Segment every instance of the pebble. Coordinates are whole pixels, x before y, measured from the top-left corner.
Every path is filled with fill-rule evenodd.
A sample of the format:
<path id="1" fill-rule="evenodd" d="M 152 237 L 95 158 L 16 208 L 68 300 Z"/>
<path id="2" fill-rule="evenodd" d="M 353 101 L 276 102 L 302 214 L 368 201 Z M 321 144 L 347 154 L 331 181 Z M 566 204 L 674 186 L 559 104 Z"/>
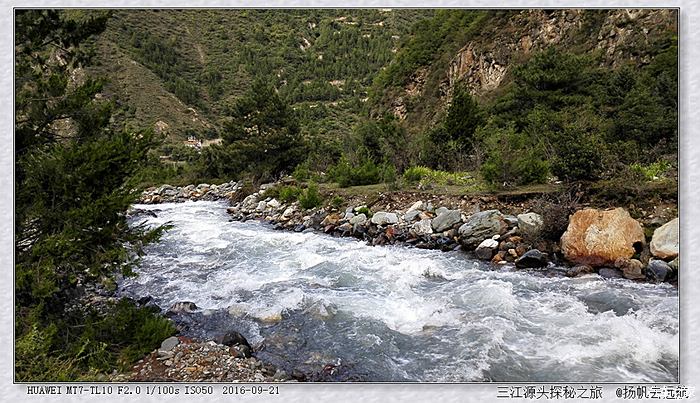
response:
<path id="1" fill-rule="evenodd" d="M 263 369 L 264 363 L 255 358 L 237 358 L 231 355 L 229 347 L 212 341 L 205 342 L 190 342 L 178 344 L 169 351 L 170 357 L 159 357 L 159 351 L 155 350 L 137 363 L 129 374 L 115 374 L 111 377 L 111 381 L 160 382 L 166 381 L 183 382 L 273 382 L 288 381 L 289 378 L 285 372 L 280 370 L 274 370 L 269 374 Z"/>

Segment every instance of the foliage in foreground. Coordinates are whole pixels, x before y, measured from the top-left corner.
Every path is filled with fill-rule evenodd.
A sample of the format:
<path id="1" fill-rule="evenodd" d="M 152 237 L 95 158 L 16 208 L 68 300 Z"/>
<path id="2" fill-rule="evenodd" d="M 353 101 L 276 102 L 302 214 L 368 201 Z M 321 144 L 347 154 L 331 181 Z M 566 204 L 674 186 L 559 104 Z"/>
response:
<path id="1" fill-rule="evenodd" d="M 126 364 L 145 351 L 155 347 L 155 338 L 172 333 L 172 329 L 148 312 L 120 305 L 108 309 L 106 314 L 68 312 L 77 302 L 85 286 L 119 274 L 129 275 L 136 258 L 145 244 L 156 239 L 164 228 L 128 227 L 125 211 L 137 196 L 133 179 L 147 159 L 148 150 L 156 143 L 152 133 L 128 133 L 109 124 L 113 106 L 95 96 L 102 89 L 101 82 L 87 78 L 83 82 L 72 77 L 72 71 L 89 63 L 91 38 L 103 30 L 108 13 L 86 10 L 16 10 L 15 120 L 15 264 L 16 350 L 15 375 L 18 380 L 73 380 L 85 374 L 109 370 L 119 363 Z"/>

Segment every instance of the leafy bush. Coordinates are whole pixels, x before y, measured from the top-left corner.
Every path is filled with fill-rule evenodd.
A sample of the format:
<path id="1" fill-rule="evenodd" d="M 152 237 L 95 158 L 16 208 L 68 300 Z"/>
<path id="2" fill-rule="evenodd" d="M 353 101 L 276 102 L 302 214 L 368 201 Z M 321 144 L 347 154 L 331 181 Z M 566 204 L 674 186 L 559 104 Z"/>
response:
<path id="1" fill-rule="evenodd" d="M 308 180 L 310 178 L 311 174 L 309 166 L 310 165 L 308 160 L 307 160 L 297 165 L 292 174 L 292 177 L 298 181 L 301 182 Z"/>
<path id="2" fill-rule="evenodd" d="M 283 186 L 279 191 L 279 200 L 284 203 L 288 203 L 296 201 L 302 193 L 301 189 L 295 186 Z"/>
<path id="3" fill-rule="evenodd" d="M 159 309 L 138 307 L 129 299 L 123 299 L 115 304 L 104 306 L 104 313 L 88 307 L 87 312 L 77 311 L 66 313 L 62 319 L 48 325 L 41 325 L 32 317 L 20 317 L 18 323 L 18 336 L 16 343 L 15 373 L 18 381 L 74 381 L 85 375 L 108 371 L 117 367 L 122 371 L 130 369 L 134 362 L 159 346 L 162 341 L 176 332 L 172 323 L 167 319 L 159 315 Z"/>
<path id="4" fill-rule="evenodd" d="M 371 218 L 373 214 L 371 212 L 369 208 L 365 206 L 364 206 L 355 210 L 357 215 L 361 214 L 365 214 L 368 218 Z"/>
<path id="5" fill-rule="evenodd" d="M 262 195 L 263 198 L 269 198 L 267 197 L 278 199 L 280 202 L 287 203 L 293 202 L 297 200 L 302 191 L 299 187 L 295 186 L 282 185 L 280 186 L 274 186 L 266 189 Z"/>
<path id="6" fill-rule="evenodd" d="M 634 163 L 630 165 L 630 170 L 637 175 L 647 181 L 657 180 L 663 177 L 669 170 L 671 166 L 667 161 L 659 161 L 645 165 L 638 163 Z"/>
<path id="7" fill-rule="evenodd" d="M 398 188 L 396 168 L 392 164 L 386 163 L 381 166 L 381 171 L 382 181 L 390 190 L 394 190 Z"/>
<path id="8" fill-rule="evenodd" d="M 515 184 L 520 185 L 545 182 L 549 173 L 549 165 L 540 144 L 532 144 L 532 138 L 522 133 L 517 133 L 512 125 L 505 128 L 490 127 L 490 131 L 482 133 L 485 138 L 487 153 L 487 159 L 481 169 L 484 179 L 493 184 Z"/>
<path id="9" fill-rule="evenodd" d="M 299 195 L 298 199 L 302 208 L 307 209 L 311 209 L 319 206 L 323 203 L 323 199 L 318 189 L 318 185 L 312 182 L 311 182 L 305 190 Z"/>
<path id="10" fill-rule="evenodd" d="M 338 183 L 340 187 L 344 187 L 374 184 L 381 182 L 381 173 L 379 168 L 371 159 L 365 159 L 361 165 L 357 166 L 353 166 L 346 157 L 342 157 L 338 164 L 329 171 L 332 180 Z"/>
<path id="11" fill-rule="evenodd" d="M 429 168 L 421 166 L 413 166 L 404 171 L 403 176 L 404 180 L 411 183 L 417 182 L 431 174 L 433 171 Z"/>
<path id="12" fill-rule="evenodd" d="M 434 170 L 423 166 L 415 166 L 404 171 L 403 178 L 406 181 L 410 183 L 423 182 L 428 182 L 440 185 L 451 185 L 468 186 L 475 185 L 476 181 L 470 173 L 466 172 L 450 172 L 438 170 Z"/>

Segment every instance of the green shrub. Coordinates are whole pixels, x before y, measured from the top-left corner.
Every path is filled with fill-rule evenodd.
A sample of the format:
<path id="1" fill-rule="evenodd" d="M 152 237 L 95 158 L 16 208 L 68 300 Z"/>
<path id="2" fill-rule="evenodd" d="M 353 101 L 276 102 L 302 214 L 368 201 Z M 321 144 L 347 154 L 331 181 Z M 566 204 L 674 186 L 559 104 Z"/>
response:
<path id="1" fill-rule="evenodd" d="M 288 203 L 296 201 L 301 193 L 301 189 L 296 186 L 281 185 L 283 186 L 274 186 L 267 189 L 262 193 L 262 198 L 274 198 L 278 200 L 283 203 Z"/>
<path id="2" fill-rule="evenodd" d="M 426 167 L 420 166 L 411 167 L 404 171 L 403 176 L 404 180 L 411 183 L 418 182 L 429 175 L 432 171 L 431 169 Z"/>
<path id="3" fill-rule="evenodd" d="M 398 188 L 397 179 L 397 174 L 396 169 L 392 164 L 386 163 L 382 165 L 381 170 L 382 181 L 390 190 L 394 190 Z"/>
<path id="4" fill-rule="evenodd" d="M 344 200 L 341 196 L 335 195 L 331 200 L 329 204 L 330 204 L 330 206 L 336 209 L 338 209 L 343 205 L 344 201 Z"/>
<path id="5" fill-rule="evenodd" d="M 404 171 L 403 178 L 406 181 L 410 183 L 422 182 L 427 183 L 427 182 L 440 185 L 448 185 L 471 186 L 476 185 L 476 180 L 469 172 L 450 172 L 438 170 L 434 170 L 423 166 L 415 166 Z"/>
<path id="6" fill-rule="evenodd" d="M 293 178 L 300 182 L 306 181 L 311 177 L 311 172 L 309 166 L 310 165 L 308 160 L 307 160 L 297 165 L 292 174 Z"/>
<path id="7" fill-rule="evenodd" d="M 307 209 L 311 209 L 322 205 L 323 199 L 318 189 L 318 185 L 312 182 L 311 182 L 305 190 L 300 194 L 298 199 L 302 208 Z"/>
<path id="8" fill-rule="evenodd" d="M 647 181 L 658 180 L 664 176 L 668 172 L 671 167 L 669 163 L 665 161 L 658 161 L 653 163 L 645 165 L 638 163 L 634 163 L 630 165 L 630 170 L 635 174 Z"/>
<path id="9" fill-rule="evenodd" d="M 162 341 L 177 332 L 172 323 L 167 319 L 159 315 L 158 309 L 138 307 L 129 299 L 123 299 L 116 303 L 106 306 L 103 313 L 90 308 L 86 313 L 74 311 L 66 314 L 60 319 L 47 326 L 41 325 L 35 317 L 18 317 L 18 336 L 16 341 L 15 373 L 18 381 L 74 381 L 86 376 L 91 377 L 114 369 L 127 370 L 139 359 L 159 346 Z"/>
<path id="10" fill-rule="evenodd" d="M 373 214 L 371 212 L 369 208 L 365 206 L 364 206 L 355 210 L 357 215 L 361 214 L 365 214 L 368 218 L 371 218 Z"/>
<path id="11" fill-rule="evenodd" d="M 338 183 L 340 187 L 344 187 L 366 185 L 375 184 L 381 182 L 381 173 L 379 168 L 374 162 L 369 159 L 365 159 L 360 166 L 353 166 L 346 157 L 342 157 L 338 164 L 330 170 L 330 175 L 332 180 Z"/>
<path id="12" fill-rule="evenodd" d="M 299 197 L 302 192 L 300 188 L 295 186 L 283 186 L 279 191 L 279 200 L 284 203 L 288 203 L 296 201 Z"/>
<path id="13" fill-rule="evenodd" d="M 545 182 L 549 173 L 549 165 L 540 144 L 532 144 L 532 138 L 523 133 L 516 132 L 512 125 L 505 128 L 499 128 L 490 126 L 488 131 L 484 130 L 481 134 L 485 137 L 486 150 L 487 157 L 486 162 L 482 165 L 481 170 L 485 180 L 495 185 L 508 184 L 515 184 L 520 185 Z"/>

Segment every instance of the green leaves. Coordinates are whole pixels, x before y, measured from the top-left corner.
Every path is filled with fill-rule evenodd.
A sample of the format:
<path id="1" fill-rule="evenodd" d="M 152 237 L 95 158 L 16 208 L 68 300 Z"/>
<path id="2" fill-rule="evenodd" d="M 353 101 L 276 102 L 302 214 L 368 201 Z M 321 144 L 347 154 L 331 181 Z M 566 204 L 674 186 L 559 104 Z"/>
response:
<path id="1" fill-rule="evenodd" d="M 232 176 L 237 177 L 243 173 L 248 173 L 260 180 L 268 180 L 284 172 L 290 173 L 298 163 L 304 159 L 306 146 L 300 132 L 299 125 L 293 110 L 284 103 L 270 84 L 263 80 L 256 80 L 251 89 L 241 98 L 236 103 L 232 109 L 232 120 L 223 133 L 224 144 L 220 147 L 211 147 L 203 157 L 205 173 L 220 177 Z"/>

